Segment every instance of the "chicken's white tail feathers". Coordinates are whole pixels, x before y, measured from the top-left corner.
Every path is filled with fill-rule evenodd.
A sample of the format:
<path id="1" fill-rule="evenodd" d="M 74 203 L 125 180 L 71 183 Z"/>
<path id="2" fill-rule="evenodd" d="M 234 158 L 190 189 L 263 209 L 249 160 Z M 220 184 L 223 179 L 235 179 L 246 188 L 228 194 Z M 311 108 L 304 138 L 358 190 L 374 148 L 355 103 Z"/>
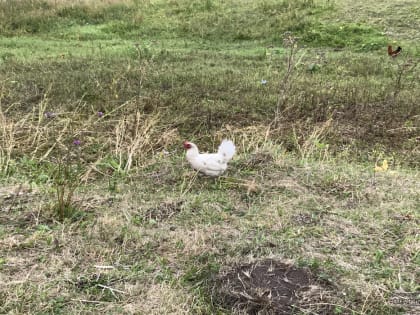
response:
<path id="1" fill-rule="evenodd" d="M 230 161 L 234 155 L 236 150 L 236 148 L 234 144 L 231 140 L 228 140 L 224 139 L 220 145 L 218 149 L 218 154 L 222 155 L 224 158 L 226 162 Z"/>

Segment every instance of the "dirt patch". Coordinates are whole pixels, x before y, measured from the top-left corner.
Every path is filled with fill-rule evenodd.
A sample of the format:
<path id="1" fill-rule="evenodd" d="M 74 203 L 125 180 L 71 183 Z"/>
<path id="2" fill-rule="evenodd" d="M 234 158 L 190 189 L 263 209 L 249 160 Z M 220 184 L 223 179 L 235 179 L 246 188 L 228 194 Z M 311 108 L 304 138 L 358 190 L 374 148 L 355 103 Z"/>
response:
<path id="1" fill-rule="evenodd" d="M 260 152 L 250 155 L 249 157 L 246 161 L 246 166 L 251 168 L 252 167 L 264 167 L 273 163 L 274 159 L 273 156 L 267 153 Z"/>
<path id="2" fill-rule="evenodd" d="M 40 213 L 33 205 L 41 202 L 42 196 L 39 191 L 33 189 L 30 185 L 24 184 L 18 185 L 11 185 L 0 188 L 0 224 L 5 226 L 25 228 L 25 227 L 38 224 L 40 220 Z"/>
<path id="3" fill-rule="evenodd" d="M 313 305 L 312 302 L 320 302 L 322 296 L 327 290 L 320 285 L 309 269 L 297 267 L 273 260 L 266 260 L 258 262 L 237 265 L 219 274 L 216 281 L 217 300 L 225 307 L 241 313 L 250 314 L 290 314 L 307 309 L 306 305 Z M 330 310 L 325 308 L 321 310 L 317 309 L 317 314 L 329 314 Z"/>
<path id="4" fill-rule="evenodd" d="M 0 200 L 1 204 L 0 209 L 2 211 L 11 211 L 15 207 L 19 205 L 33 202 L 34 196 L 39 193 L 33 190 L 29 185 L 19 184 L 21 185 L 6 186 L 0 188 Z"/>
<path id="5" fill-rule="evenodd" d="M 153 220 L 159 222 L 169 219 L 181 211 L 184 201 L 180 200 L 179 201 L 167 202 L 161 203 L 159 206 L 147 209 L 144 214 L 143 218 L 148 221 Z"/>
<path id="6" fill-rule="evenodd" d="M 299 213 L 292 216 L 292 219 L 296 224 L 306 226 L 312 226 L 318 223 L 319 223 L 321 217 L 313 213 Z"/>

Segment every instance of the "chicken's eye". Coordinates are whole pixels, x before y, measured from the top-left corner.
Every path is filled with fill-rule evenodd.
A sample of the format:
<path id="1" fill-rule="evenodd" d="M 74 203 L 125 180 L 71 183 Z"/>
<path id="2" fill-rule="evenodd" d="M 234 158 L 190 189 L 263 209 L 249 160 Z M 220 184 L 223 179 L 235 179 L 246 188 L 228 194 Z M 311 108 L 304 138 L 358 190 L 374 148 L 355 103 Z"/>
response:
<path id="1" fill-rule="evenodd" d="M 185 143 L 184 141 L 183 146 L 185 149 L 189 149 L 193 147 L 192 146 L 190 143 L 186 142 Z"/>

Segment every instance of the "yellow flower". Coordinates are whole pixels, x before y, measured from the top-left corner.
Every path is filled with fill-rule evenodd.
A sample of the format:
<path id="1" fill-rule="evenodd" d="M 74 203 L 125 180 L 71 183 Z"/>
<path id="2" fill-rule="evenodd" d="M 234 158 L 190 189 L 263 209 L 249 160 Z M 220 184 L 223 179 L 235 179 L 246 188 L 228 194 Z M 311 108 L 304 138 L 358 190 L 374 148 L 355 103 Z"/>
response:
<path id="1" fill-rule="evenodd" d="M 384 159 L 381 166 L 380 167 L 377 163 L 375 166 L 375 171 L 378 172 L 384 172 L 388 170 L 388 163 L 386 159 Z"/>

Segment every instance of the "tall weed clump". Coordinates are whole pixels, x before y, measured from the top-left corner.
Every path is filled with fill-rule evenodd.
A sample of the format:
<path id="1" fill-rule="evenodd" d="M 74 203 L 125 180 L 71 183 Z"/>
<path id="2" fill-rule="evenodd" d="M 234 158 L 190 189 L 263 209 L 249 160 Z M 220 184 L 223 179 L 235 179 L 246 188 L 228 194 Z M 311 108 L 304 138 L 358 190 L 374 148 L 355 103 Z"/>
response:
<path id="1" fill-rule="evenodd" d="M 14 132 L 14 125 L 8 121 L 6 117 L 3 112 L 0 103 L 0 175 L 6 175 L 9 170 L 10 164 L 12 161 L 12 155 L 13 149 L 15 145 Z"/>
<path id="2" fill-rule="evenodd" d="M 82 161 L 81 150 L 82 142 L 78 139 L 73 139 L 72 146 L 68 145 L 65 152 L 63 152 L 62 156 L 55 160 L 52 175 L 52 183 L 56 199 L 53 205 L 53 209 L 58 218 L 62 221 L 67 218 L 71 218 L 77 213 L 77 206 L 75 205 L 74 196 L 77 189 L 82 184 L 82 176 L 84 175 L 86 166 Z"/>

